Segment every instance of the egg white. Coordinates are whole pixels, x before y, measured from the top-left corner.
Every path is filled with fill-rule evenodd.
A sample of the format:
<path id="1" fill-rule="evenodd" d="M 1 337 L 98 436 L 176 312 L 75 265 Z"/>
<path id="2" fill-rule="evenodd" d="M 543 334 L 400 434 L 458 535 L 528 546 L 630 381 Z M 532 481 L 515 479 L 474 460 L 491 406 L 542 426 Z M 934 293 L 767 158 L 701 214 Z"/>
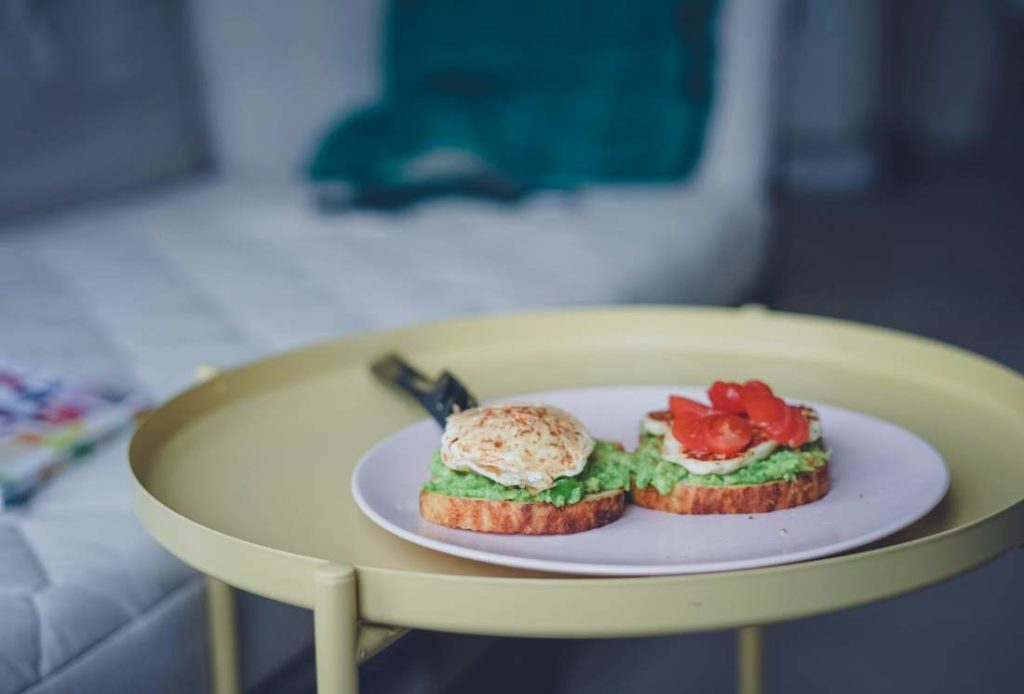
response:
<path id="1" fill-rule="evenodd" d="M 470 409 L 448 417 L 441 443 L 441 462 L 448 468 L 459 471 L 473 471 L 504 486 L 525 487 L 534 491 L 547 489 L 555 485 L 557 479 L 581 474 L 596 443 L 582 423 L 571 414 L 558 408 L 540 405 L 507 404 Z"/>

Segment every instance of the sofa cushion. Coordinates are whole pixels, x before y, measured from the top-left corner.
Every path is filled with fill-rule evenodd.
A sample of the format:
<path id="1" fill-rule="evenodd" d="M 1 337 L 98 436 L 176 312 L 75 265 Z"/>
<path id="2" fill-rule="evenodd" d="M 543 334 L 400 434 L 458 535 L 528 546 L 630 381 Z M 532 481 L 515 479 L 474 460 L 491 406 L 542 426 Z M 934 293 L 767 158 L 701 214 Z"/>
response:
<path id="1" fill-rule="evenodd" d="M 154 544 L 134 518 L 130 503 L 128 472 L 125 463 L 127 439 L 126 435 L 55 479 L 30 504 L 0 514 L 0 672 L 0 693 L 15 692 L 54 672 L 148 610 L 192 575 L 188 569 Z"/>

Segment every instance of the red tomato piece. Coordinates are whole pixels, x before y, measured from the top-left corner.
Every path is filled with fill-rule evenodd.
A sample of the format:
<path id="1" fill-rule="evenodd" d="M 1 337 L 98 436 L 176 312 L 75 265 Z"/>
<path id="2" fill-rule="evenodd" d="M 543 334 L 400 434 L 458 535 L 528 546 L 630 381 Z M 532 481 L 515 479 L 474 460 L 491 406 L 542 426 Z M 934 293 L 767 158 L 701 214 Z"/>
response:
<path id="1" fill-rule="evenodd" d="M 784 410 L 779 418 L 773 421 L 765 422 L 769 438 L 779 444 L 786 445 L 786 441 L 794 434 L 798 425 L 792 408 L 788 406 L 784 406 Z"/>
<path id="2" fill-rule="evenodd" d="M 667 422 L 672 420 L 672 414 L 670 410 L 658 410 L 647 413 L 647 417 L 657 421 Z"/>
<path id="3" fill-rule="evenodd" d="M 779 444 L 796 448 L 805 444 L 809 437 L 809 422 L 799 407 L 787 406 L 785 416 L 778 421 L 768 425 L 768 432 L 771 439 Z"/>
<path id="4" fill-rule="evenodd" d="M 708 390 L 708 395 L 712 405 L 715 409 L 736 414 L 745 414 L 745 409 L 742 402 L 741 393 L 742 386 L 737 383 L 719 381 L 715 381 Z"/>
<path id="5" fill-rule="evenodd" d="M 793 413 L 794 425 L 787 440 L 785 441 L 785 445 L 794 448 L 799 448 L 808 442 L 809 438 L 809 423 L 808 419 L 801 409 L 796 407 L 789 407 Z"/>
<path id="6" fill-rule="evenodd" d="M 774 396 L 774 393 L 768 385 L 759 380 L 748 380 L 743 384 L 742 389 L 743 393 L 747 394 L 770 395 Z"/>
<path id="7" fill-rule="evenodd" d="M 787 407 L 783 400 L 774 396 L 761 393 L 750 394 L 744 391 L 743 398 L 743 403 L 752 423 L 765 426 L 781 425 L 786 415 Z"/>
<path id="8" fill-rule="evenodd" d="M 744 418 L 732 413 L 718 413 L 703 417 L 702 424 L 708 449 L 712 452 L 720 454 L 731 455 L 739 452 L 745 449 L 751 440 L 753 432 L 750 423 Z"/>
<path id="9" fill-rule="evenodd" d="M 705 452 L 709 450 L 705 436 L 705 430 L 703 426 L 703 416 L 693 412 L 684 412 L 674 415 L 672 426 L 672 435 L 687 451 Z"/>
<path id="10" fill-rule="evenodd" d="M 711 407 L 692 399 L 676 395 L 669 395 L 669 408 L 675 418 L 681 414 L 692 413 L 703 415 L 711 411 Z"/>

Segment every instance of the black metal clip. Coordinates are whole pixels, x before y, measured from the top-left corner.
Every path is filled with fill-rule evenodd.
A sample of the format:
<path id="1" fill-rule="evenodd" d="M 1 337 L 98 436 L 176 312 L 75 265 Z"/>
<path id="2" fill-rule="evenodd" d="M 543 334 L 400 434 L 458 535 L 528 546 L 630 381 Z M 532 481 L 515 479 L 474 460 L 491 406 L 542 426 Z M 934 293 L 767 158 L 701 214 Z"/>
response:
<path id="1" fill-rule="evenodd" d="M 430 379 L 413 367 L 398 354 L 392 353 L 373 362 L 370 369 L 378 379 L 387 385 L 396 387 L 415 398 L 443 428 L 449 414 L 454 411 L 468 409 L 477 406 L 477 400 L 459 380 L 450 372 L 446 370 L 435 380 Z"/>

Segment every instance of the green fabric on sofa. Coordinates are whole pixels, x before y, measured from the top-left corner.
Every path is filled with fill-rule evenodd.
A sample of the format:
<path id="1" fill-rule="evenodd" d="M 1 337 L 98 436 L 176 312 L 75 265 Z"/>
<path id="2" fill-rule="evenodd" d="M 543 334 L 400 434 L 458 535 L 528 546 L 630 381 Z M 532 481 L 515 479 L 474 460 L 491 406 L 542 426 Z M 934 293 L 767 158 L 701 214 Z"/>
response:
<path id="1" fill-rule="evenodd" d="M 309 166 L 309 175 L 316 182 L 344 181 L 364 190 L 473 188 L 472 182 L 491 181 L 510 189 L 563 188 L 591 182 L 638 182 L 685 179 L 700 157 L 712 94 L 713 38 L 716 0 L 646 0 L 637 4 L 598 0 L 503 0 L 483 3 L 454 0 L 393 0 L 389 6 L 384 93 L 381 102 L 342 121 L 327 134 Z"/>

